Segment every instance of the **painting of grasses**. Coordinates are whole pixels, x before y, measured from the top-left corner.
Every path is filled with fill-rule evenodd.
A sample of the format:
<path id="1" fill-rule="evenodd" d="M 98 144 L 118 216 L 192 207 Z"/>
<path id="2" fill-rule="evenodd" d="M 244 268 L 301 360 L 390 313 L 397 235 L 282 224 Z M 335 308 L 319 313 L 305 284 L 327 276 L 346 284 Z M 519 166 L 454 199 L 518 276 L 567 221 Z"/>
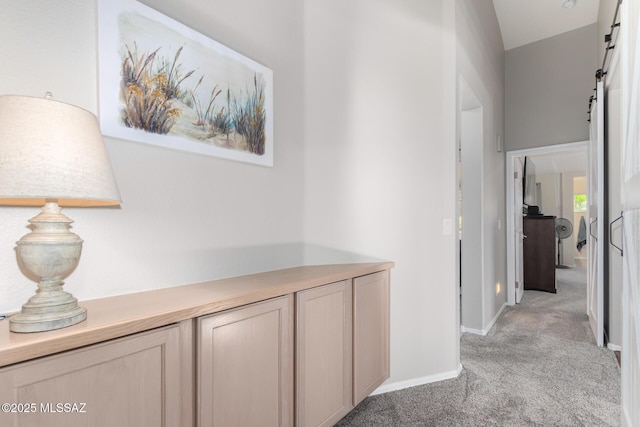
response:
<path id="1" fill-rule="evenodd" d="M 100 119 L 102 131 L 106 135 L 155 145 L 268 166 L 273 166 L 273 83 L 271 70 L 238 53 L 134 0 L 99 0 L 99 53 Z"/>

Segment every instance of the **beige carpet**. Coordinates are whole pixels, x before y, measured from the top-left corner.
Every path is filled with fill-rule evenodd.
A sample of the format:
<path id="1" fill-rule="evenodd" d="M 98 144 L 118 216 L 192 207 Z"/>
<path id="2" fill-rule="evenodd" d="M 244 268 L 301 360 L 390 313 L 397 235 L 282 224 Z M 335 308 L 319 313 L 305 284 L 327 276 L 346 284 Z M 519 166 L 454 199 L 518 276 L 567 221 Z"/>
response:
<path id="1" fill-rule="evenodd" d="M 586 315 L 586 290 L 584 270 L 558 269 L 558 294 L 526 290 L 522 303 L 513 307 L 507 307 L 487 337 L 464 333 L 461 340 L 461 357 L 463 372 L 458 378 L 367 398 L 338 424 L 338 426 L 551 426 L 620 426 L 620 372 L 613 352 L 596 346 Z"/>

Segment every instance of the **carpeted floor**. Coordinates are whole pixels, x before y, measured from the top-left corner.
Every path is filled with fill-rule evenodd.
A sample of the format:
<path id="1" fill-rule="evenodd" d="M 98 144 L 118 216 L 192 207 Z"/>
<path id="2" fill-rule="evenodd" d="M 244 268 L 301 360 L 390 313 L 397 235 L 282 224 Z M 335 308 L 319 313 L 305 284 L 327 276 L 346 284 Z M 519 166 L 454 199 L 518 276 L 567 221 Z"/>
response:
<path id="1" fill-rule="evenodd" d="M 367 398 L 340 422 L 337 426 L 385 426 L 620 426 L 620 372 L 613 352 L 596 346 L 586 315 L 585 270 L 558 269 L 558 294 L 527 290 L 521 304 L 507 308 L 486 337 L 465 333 L 461 339 L 461 361 L 464 369 L 458 378 L 397 391 Z"/>

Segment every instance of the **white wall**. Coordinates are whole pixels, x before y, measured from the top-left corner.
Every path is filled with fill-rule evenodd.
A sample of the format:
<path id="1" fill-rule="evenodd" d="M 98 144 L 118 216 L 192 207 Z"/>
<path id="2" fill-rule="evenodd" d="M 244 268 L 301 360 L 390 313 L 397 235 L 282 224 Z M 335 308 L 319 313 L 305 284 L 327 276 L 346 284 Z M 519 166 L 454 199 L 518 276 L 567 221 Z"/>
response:
<path id="1" fill-rule="evenodd" d="M 148 4 L 274 70 L 275 102 L 275 168 L 268 168 L 107 138 L 106 143 L 123 201 L 120 209 L 65 209 L 66 214 L 76 221 L 73 230 L 85 240 L 82 258 L 76 271 L 68 278 L 66 288 L 81 300 L 188 283 L 299 264 L 303 262 L 303 125 L 303 33 L 302 4 L 294 0 L 244 0 L 240 2 L 189 0 L 181 2 L 148 0 Z M 83 107 L 93 112 L 97 111 L 96 3 L 84 0 L 57 0 L 21 2 L 0 0 L 0 52 L 1 64 L 0 93 L 39 96 L 50 90 L 56 99 Z M 27 220 L 37 214 L 37 209 L 0 207 L 0 273 L 0 313 L 18 309 L 35 290 L 35 285 L 20 274 L 13 249 L 17 240 L 27 232 Z"/>
<path id="2" fill-rule="evenodd" d="M 580 214 L 574 214 L 574 194 L 586 194 L 586 191 L 582 193 L 574 193 L 574 177 L 584 177 L 586 172 L 567 171 L 560 173 L 545 173 L 536 175 L 537 181 L 541 184 L 542 196 L 542 201 L 540 204 L 540 208 L 543 214 L 569 219 L 573 226 L 573 234 L 568 238 L 561 240 L 562 250 L 561 264 L 568 266 L 575 266 L 575 257 L 586 257 L 586 246 L 579 253 L 576 248 Z M 533 156 L 534 163 L 537 158 Z"/>
<path id="3" fill-rule="evenodd" d="M 515 150 L 588 140 L 587 114 L 588 101 L 593 92 L 598 55 L 597 50 L 601 45 L 597 43 L 598 25 L 594 24 L 507 51 L 505 66 L 505 102 L 506 144 L 507 150 Z"/>
<path id="4" fill-rule="evenodd" d="M 505 54 L 495 11 L 491 0 L 460 0 L 456 2 L 457 70 L 482 105 L 483 117 L 482 159 L 481 176 L 475 177 L 481 184 L 482 205 L 477 207 L 477 215 L 481 216 L 482 254 L 481 300 L 477 301 L 478 308 L 481 312 L 481 323 L 473 328 L 483 332 L 487 331 L 507 299 L 506 273 L 505 188 L 505 153 L 496 151 L 496 139 L 504 140 L 504 68 Z M 468 160 L 463 159 L 463 167 Z"/>
<path id="5" fill-rule="evenodd" d="M 560 192 L 559 174 L 551 173 L 544 174 L 536 174 L 536 180 L 538 185 L 539 183 L 541 190 L 542 200 L 538 200 L 537 202 L 541 211 L 545 215 L 558 216 L 558 217 L 562 216 L 560 210 L 560 202 L 559 198 Z M 534 160 L 534 165 L 535 163 L 535 157 Z"/>
<path id="6" fill-rule="evenodd" d="M 455 103 L 455 46 L 453 42 L 453 3 L 434 0 L 401 0 L 392 2 L 381 0 L 305 0 L 305 100 L 306 104 L 305 165 L 305 237 L 309 243 L 338 250 L 377 256 L 395 261 L 396 265 L 391 274 L 391 383 L 406 381 L 421 382 L 442 374 L 454 375 L 458 364 L 458 345 L 455 270 L 456 234 L 443 235 L 443 218 L 454 220 L 456 184 Z"/>

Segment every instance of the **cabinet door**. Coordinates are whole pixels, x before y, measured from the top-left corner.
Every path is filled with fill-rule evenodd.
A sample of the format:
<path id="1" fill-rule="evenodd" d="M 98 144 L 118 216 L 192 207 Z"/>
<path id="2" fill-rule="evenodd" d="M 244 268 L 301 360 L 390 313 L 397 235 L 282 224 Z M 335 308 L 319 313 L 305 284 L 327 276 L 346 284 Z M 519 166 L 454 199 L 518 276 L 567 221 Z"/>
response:
<path id="1" fill-rule="evenodd" d="M 293 383 L 292 336 L 293 296 L 286 296 L 203 317 L 198 319 L 198 403 L 198 425 L 220 427 L 291 426 L 293 417 L 292 390 Z"/>
<path id="2" fill-rule="evenodd" d="M 354 279 L 354 388 L 354 406 L 363 400 L 389 377 L 389 271 L 383 271 Z"/>
<path id="3" fill-rule="evenodd" d="M 332 426 L 352 408 L 351 388 L 352 384 L 352 290 L 351 281 L 343 281 L 306 290 L 296 294 L 296 418 L 298 427 L 321 426 Z"/>
<path id="4" fill-rule="evenodd" d="M 0 401 L 15 405 L 4 408 L 0 415 L 0 425 L 26 427 L 115 426 L 180 426 L 181 406 L 192 402 L 184 402 L 181 390 L 180 334 L 178 325 L 133 335 L 128 337 L 0 369 Z M 16 412 L 4 412 L 7 408 Z"/>
<path id="5" fill-rule="evenodd" d="M 524 278 L 524 290 L 536 290 L 556 293 L 556 278 L 555 274 L 556 264 L 556 244 L 555 221 L 554 217 L 545 217 L 543 218 L 524 218 L 524 232 L 527 237 L 524 241 L 523 246 Z"/>

